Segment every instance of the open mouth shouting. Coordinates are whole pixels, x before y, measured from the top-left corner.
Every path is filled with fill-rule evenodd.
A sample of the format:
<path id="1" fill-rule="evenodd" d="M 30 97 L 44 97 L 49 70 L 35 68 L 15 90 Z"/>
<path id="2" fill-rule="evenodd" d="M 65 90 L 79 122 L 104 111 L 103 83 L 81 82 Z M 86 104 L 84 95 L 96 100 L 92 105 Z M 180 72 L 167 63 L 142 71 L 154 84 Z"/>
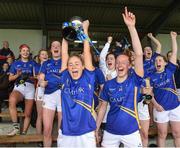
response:
<path id="1" fill-rule="evenodd" d="M 123 74 L 124 70 L 124 68 L 123 67 L 119 67 L 117 70 L 118 75 L 119 74 Z"/>
<path id="2" fill-rule="evenodd" d="M 59 52 L 59 50 L 57 49 L 55 49 L 52 51 L 56 54 L 60 53 Z"/>
<path id="3" fill-rule="evenodd" d="M 72 70 L 70 73 L 72 78 L 75 79 L 79 79 L 81 75 L 81 72 L 77 70 Z"/>
<path id="4" fill-rule="evenodd" d="M 156 65 L 156 67 L 157 71 L 161 71 L 162 67 L 161 65 Z"/>
<path id="5" fill-rule="evenodd" d="M 110 61 L 108 64 L 109 67 L 113 65 L 112 64 Z"/>

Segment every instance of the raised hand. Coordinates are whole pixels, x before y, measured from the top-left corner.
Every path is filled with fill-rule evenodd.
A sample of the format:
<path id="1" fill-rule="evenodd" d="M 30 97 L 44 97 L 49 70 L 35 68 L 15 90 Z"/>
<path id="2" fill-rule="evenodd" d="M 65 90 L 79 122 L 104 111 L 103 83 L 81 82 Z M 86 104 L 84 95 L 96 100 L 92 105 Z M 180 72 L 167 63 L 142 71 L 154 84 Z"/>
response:
<path id="1" fill-rule="evenodd" d="M 17 74 L 15 75 L 20 76 L 22 74 L 22 70 L 20 69 L 18 69 L 17 72 Z"/>
<path id="2" fill-rule="evenodd" d="M 171 38 L 176 38 L 177 37 L 177 33 L 172 31 L 170 32 Z"/>
<path id="3" fill-rule="evenodd" d="M 126 6 L 125 9 L 125 10 L 123 14 L 122 15 L 125 23 L 128 27 L 135 26 L 136 20 L 136 18 L 134 14 L 130 12 L 129 13 Z"/>
<path id="4" fill-rule="evenodd" d="M 86 21 L 83 21 L 82 25 L 85 32 L 87 32 L 89 27 L 89 20 L 84 20 Z"/>
<path id="5" fill-rule="evenodd" d="M 149 38 L 153 37 L 153 34 L 152 33 L 148 33 L 147 35 Z"/>
<path id="6" fill-rule="evenodd" d="M 108 36 L 107 41 L 109 41 L 107 42 L 111 44 L 112 43 L 113 37 L 112 36 Z"/>
<path id="7" fill-rule="evenodd" d="M 170 62 L 176 65 L 177 63 L 177 54 L 178 50 L 177 39 L 176 40 L 177 36 L 177 33 L 172 31 L 170 33 L 172 44 L 172 52 L 171 56 L 169 60 Z"/>

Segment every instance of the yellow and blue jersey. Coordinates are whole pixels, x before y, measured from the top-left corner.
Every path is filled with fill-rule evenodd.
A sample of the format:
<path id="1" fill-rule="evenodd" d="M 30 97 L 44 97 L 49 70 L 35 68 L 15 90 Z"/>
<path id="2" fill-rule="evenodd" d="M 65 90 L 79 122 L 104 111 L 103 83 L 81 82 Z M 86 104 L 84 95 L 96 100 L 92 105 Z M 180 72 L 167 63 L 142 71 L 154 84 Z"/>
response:
<path id="1" fill-rule="evenodd" d="M 174 63 L 169 62 L 166 66 L 164 71 L 160 73 L 157 72 L 150 76 L 150 81 L 151 85 L 153 88 L 154 96 L 158 104 L 159 104 L 166 110 L 171 110 L 179 106 L 180 102 L 179 103 L 177 94 L 176 90 L 176 87 L 174 79 L 174 73 L 176 69 L 176 65 L 172 64 Z"/>
<path id="2" fill-rule="evenodd" d="M 89 71 L 85 69 L 86 70 L 83 70 L 82 76 L 77 80 L 73 80 L 68 71 L 66 70 L 61 73 L 62 87 L 61 93 L 62 105 L 62 123 L 61 127 L 63 135 L 67 135 L 74 136 L 82 135 L 89 132 L 94 131 L 96 128 L 96 124 L 95 120 L 96 116 L 94 109 L 94 101 L 93 96 L 94 90 L 95 72 L 93 71 Z"/>
<path id="3" fill-rule="evenodd" d="M 21 71 L 23 76 L 23 74 L 26 74 L 30 77 L 34 76 L 35 72 L 35 67 L 36 63 L 35 62 L 31 60 L 26 62 L 20 61 L 22 60 L 18 60 L 14 62 L 13 62 L 10 68 L 10 71 L 9 72 L 14 75 L 17 74 L 17 71 Z M 26 82 L 33 83 L 33 81 L 29 79 L 28 78 Z M 21 78 L 21 77 L 22 76 L 18 77 Z"/>
<path id="4" fill-rule="evenodd" d="M 59 79 L 61 64 L 62 64 L 61 59 L 58 60 L 50 59 L 46 61 L 42 64 L 41 70 L 40 72 L 45 74 L 45 78 L 47 82 L 48 80 L 48 83 L 45 89 L 45 94 L 50 94 L 54 92 L 59 89 L 59 82 L 58 82 L 60 78 Z"/>
<path id="5" fill-rule="evenodd" d="M 105 130 L 109 132 L 110 133 L 118 135 L 127 135 L 132 133 L 138 130 L 139 128 L 139 123 L 137 109 L 137 104 L 140 100 L 140 87 L 143 79 L 140 77 L 134 72 L 132 72 L 125 81 L 121 83 L 117 82 L 116 78 L 106 82 L 101 93 L 100 98 L 105 101 L 109 102 L 110 106 L 110 108 L 109 112 L 107 116 L 107 120 Z"/>
<path id="6" fill-rule="evenodd" d="M 151 59 L 146 60 L 146 58 L 143 62 L 144 74 L 144 78 L 147 78 L 155 72 L 156 72 L 155 64 L 155 60 L 156 58 L 159 54 L 155 52 L 155 54 L 154 52 L 151 58 Z"/>

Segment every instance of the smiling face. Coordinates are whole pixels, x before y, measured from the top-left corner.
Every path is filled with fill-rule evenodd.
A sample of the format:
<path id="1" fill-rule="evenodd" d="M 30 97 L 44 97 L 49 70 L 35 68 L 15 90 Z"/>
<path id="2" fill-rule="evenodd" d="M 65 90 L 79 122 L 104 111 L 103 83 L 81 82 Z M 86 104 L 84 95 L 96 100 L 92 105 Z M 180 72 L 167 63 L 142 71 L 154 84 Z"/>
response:
<path id="1" fill-rule="evenodd" d="M 28 47 L 24 46 L 20 49 L 20 51 L 21 59 L 25 60 L 29 59 L 30 53 L 30 49 Z"/>
<path id="2" fill-rule="evenodd" d="M 72 78 L 72 79 L 76 80 L 80 78 L 82 74 L 84 68 L 83 64 L 81 60 L 78 56 L 73 56 L 69 58 L 68 63 L 68 70 Z"/>
<path id="3" fill-rule="evenodd" d="M 115 56 L 113 54 L 109 54 L 108 56 L 107 54 L 106 62 L 107 68 L 110 70 L 114 70 L 115 68 Z"/>
<path id="4" fill-rule="evenodd" d="M 166 62 L 162 56 L 157 56 L 155 60 L 155 65 L 157 72 L 163 72 L 167 63 Z"/>
<path id="5" fill-rule="evenodd" d="M 39 58 L 40 62 L 43 62 L 48 60 L 48 52 L 44 50 L 42 50 L 39 55 Z"/>
<path id="6" fill-rule="evenodd" d="M 61 46 L 60 42 L 56 41 L 54 41 L 53 43 L 52 41 L 51 47 L 51 51 L 53 59 L 54 58 L 60 58 L 61 54 Z"/>
<path id="7" fill-rule="evenodd" d="M 145 47 L 144 49 L 144 53 L 145 59 L 151 59 L 152 55 L 152 51 L 151 47 Z"/>
<path id="8" fill-rule="evenodd" d="M 131 67 L 129 59 L 129 57 L 125 55 L 119 55 L 116 60 L 116 69 L 118 78 L 123 79 L 127 77 L 128 75 L 128 71 Z"/>

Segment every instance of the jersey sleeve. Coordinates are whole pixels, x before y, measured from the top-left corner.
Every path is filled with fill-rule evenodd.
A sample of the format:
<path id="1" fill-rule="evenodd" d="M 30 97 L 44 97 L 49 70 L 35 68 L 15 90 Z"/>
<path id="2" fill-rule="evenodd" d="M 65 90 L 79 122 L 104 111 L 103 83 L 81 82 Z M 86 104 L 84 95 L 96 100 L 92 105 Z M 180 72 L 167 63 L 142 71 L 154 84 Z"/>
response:
<path id="1" fill-rule="evenodd" d="M 16 65 L 14 61 L 10 67 L 10 68 L 9 72 L 14 75 L 17 73 L 17 69 L 16 71 L 15 66 Z"/>
<path id="2" fill-rule="evenodd" d="M 41 70 L 40 68 L 40 73 L 46 74 L 46 68 L 48 61 L 45 61 L 42 65 Z"/>
<path id="3" fill-rule="evenodd" d="M 90 71 L 86 69 L 84 69 L 83 73 L 85 74 L 88 80 L 91 85 L 94 85 L 95 81 L 95 70 L 91 71 Z"/>
<path id="4" fill-rule="evenodd" d="M 171 72 L 173 74 L 174 74 L 177 68 L 177 65 L 172 64 L 174 63 L 168 62 L 168 64 L 166 66 L 167 70 Z"/>
<path id="5" fill-rule="evenodd" d="M 103 72 L 104 74 L 106 70 L 107 69 L 106 62 L 106 57 L 108 53 L 109 47 L 110 49 L 110 44 L 107 42 L 101 52 L 100 55 L 99 67 Z"/>
<path id="6" fill-rule="evenodd" d="M 133 69 L 132 71 L 132 75 L 131 76 L 133 77 L 135 84 L 137 87 L 141 87 L 142 84 L 143 86 L 143 78 L 136 74 L 136 73 Z"/>
<path id="7" fill-rule="evenodd" d="M 108 102 L 109 98 L 108 91 L 108 83 L 106 82 L 100 94 L 100 99 L 104 101 Z"/>
<path id="8" fill-rule="evenodd" d="M 65 84 L 65 82 L 69 76 L 69 73 L 67 69 L 65 70 L 64 71 L 60 73 L 59 77 L 61 77 L 61 78 L 59 82 L 62 86 L 64 82 Z"/>
<path id="9" fill-rule="evenodd" d="M 105 78 L 103 72 L 99 69 L 98 68 L 96 72 L 97 82 L 100 86 L 101 85 L 105 83 Z"/>
<path id="10" fill-rule="evenodd" d="M 155 62 L 156 57 L 160 55 L 159 53 L 154 52 L 152 56 L 152 58 Z"/>
<path id="11" fill-rule="evenodd" d="M 35 71 L 35 75 L 38 75 L 39 74 L 41 65 L 37 63 L 35 63 L 34 66 Z"/>

